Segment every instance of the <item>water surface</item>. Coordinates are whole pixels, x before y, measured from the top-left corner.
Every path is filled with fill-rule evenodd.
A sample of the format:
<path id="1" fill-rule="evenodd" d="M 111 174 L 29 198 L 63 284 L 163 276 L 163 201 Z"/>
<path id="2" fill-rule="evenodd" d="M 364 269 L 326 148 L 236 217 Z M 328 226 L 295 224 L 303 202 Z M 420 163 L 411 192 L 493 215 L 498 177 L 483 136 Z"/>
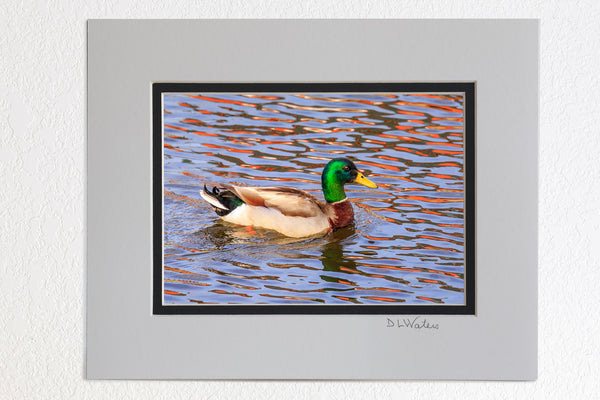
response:
<path id="1" fill-rule="evenodd" d="M 247 94 L 182 93 L 164 95 L 164 304 L 464 304 L 464 247 L 463 94 Z M 289 238 L 268 230 L 234 225 L 221 221 L 199 194 L 204 184 L 224 183 L 246 186 L 290 186 L 305 190 L 323 200 L 319 176 L 330 158 L 350 157 L 378 188 L 372 189 L 357 185 L 346 185 L 346 193 L 354 205 L 355 224 L 322 237 Z"/>

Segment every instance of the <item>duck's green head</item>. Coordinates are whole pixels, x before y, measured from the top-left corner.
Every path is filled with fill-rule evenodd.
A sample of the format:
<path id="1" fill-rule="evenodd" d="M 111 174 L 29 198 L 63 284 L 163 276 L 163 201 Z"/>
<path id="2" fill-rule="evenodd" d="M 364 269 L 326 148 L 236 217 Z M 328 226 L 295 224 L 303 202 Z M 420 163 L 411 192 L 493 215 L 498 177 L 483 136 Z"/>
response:
<path id="1" fill-rule="evenodd" d="M 344 190 L 344 185 L 350 183 L 358 183 L 370 188 L 378 188 L 375 184 L 369 180 L 358 170 L 353 162 L 346 158 L 338 158 L 330 161 L 326 166 L 322 174 L 322 186 L 326 201 L 330 203 L 344 200 L 346 197 Z"/>

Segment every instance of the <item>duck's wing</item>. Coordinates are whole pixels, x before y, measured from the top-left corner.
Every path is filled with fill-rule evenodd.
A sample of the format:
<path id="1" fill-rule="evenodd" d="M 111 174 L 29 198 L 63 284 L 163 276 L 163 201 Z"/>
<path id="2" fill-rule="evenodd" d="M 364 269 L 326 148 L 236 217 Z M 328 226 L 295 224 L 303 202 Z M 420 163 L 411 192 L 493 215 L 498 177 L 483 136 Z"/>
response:
<path id="1" fill-rule="evenodd" d="M 247 204 L 254 206 L 262 206 L 279 210 L 283 215 L 297 217 L 314 217 L 325 213 L 325 204 L 321 202 L 314 196 L 304 191 L 298 189 L 285 187 L 244 187 L 232 186 L 228 188 L 230 190 Z"/>

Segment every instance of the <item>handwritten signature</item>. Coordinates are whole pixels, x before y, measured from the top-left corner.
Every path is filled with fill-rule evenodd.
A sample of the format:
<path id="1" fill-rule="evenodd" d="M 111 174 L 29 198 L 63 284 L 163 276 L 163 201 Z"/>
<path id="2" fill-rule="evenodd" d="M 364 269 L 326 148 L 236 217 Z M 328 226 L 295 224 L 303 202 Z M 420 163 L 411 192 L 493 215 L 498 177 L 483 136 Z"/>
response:
<path id="1" fill-rule="evenodd" d="M 430 322 L 426 319 L 419 316 L 415 317 L 407 318 L 398 319 L 400 318 L 395 319 L 387 318 L 387 323 L 386 328 L 399 328 L 422 329 L 432 329 L 439 330 L 439 324 Z"/>

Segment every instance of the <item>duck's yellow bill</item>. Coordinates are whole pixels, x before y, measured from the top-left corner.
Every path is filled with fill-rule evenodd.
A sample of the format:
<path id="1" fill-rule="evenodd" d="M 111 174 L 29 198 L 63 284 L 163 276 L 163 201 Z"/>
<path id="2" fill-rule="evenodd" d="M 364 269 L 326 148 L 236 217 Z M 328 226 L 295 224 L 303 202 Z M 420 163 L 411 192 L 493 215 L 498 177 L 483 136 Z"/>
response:
<path id="1" fill-rule="evenodd" d="M 377 188 L 377 185 L 368 179 L 361 173 L 359 173 L 356 178 L 354 182 L 357 183 L 358 183 L 370 188 Z"/>

